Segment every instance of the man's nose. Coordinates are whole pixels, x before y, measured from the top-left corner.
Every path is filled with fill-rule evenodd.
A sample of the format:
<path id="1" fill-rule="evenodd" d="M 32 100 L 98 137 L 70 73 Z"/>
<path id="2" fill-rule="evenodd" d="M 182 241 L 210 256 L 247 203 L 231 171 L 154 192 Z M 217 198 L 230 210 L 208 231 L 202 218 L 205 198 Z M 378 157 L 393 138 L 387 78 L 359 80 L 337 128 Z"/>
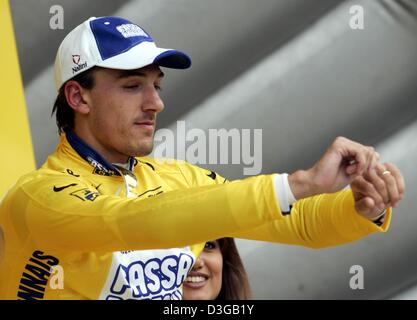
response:
<path id="1" fill-rule="evenodd" d="M 156 113 L 160 112 L 164 109 L 164 105 L 162 99 L 160 98 L 158 90 L 156 88 L 152 87 L 153 88 L 148 88 L 145 93 L 144 99 L 143 106 L 142 105 L 144 111 L 152 111 Z"/>

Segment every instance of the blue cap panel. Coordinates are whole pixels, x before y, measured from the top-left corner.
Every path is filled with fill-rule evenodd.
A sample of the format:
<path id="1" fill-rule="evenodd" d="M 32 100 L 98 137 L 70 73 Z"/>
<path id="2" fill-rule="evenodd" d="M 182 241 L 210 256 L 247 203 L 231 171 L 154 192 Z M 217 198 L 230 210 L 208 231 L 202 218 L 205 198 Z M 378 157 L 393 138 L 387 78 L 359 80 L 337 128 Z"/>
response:
<path id="1" fill-rule="evenodd" d="M 141 28 L 128 20 L 117 17 L 103 17 L 90 21 L 90 26 L 93 33 L 102 59 L 105 60 L 122 53 L 143 42 L 153 42 L 153 39 Z"/>

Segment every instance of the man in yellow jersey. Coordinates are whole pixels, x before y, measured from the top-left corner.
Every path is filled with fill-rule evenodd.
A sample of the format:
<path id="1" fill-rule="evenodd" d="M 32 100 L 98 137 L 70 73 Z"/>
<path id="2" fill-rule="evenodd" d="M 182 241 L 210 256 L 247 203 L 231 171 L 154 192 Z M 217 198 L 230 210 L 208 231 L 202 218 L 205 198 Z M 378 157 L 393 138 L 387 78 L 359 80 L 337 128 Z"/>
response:
<path id="1" fill-rule="evenodd" d="M 191 59 L 185 54 L 176 50 L 158 48 L 149 34 L 132 22 L 115 16 L 89 19 L 70 32 L 59 47 L 55 63 L 55 77 L 58 93 L 54 109 L 62 138 L 56 150 L 39 170 L 22 177 L 6 196 L 0 207 L 0 224 L 4 234 L 4 252 L 0 267 L 0 298 L 13 299 L 181 299 L 183 282 L 207 240 L 229 236 L 320 248 L 354 241 L 372 233 L 386 231 L 392 215 L 391 207 L 401 201 L 405 186 L 399 170 L 392 164 L 379 165 L 377 153 L 373 149 L 344 138 L 337 138 L 313 168 L 288 174 L 264 175 L 228 182 L 217 174 L 183 162 L 161 163 L 145 156 L 152 151 L 156 117 L 165 107 L 158 94 L 164 76 L 159 67 L 183 69 L 190 67 Z M 352 189 L 343 189 L 350 184 Z"/>

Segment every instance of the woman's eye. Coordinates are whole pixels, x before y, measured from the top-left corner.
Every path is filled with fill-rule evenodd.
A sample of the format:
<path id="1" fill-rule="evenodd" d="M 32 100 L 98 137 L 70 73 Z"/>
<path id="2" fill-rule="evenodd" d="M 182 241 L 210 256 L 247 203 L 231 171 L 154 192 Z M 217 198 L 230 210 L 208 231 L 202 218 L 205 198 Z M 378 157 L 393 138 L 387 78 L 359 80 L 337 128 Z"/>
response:
<path id="1" fill-rule="evenodd" d="M 216 248 L 216 242 L 214 241 L 209 241 L 205 243 L 205 245 L 204 249 L 207 249 L 208 250 Z"/>

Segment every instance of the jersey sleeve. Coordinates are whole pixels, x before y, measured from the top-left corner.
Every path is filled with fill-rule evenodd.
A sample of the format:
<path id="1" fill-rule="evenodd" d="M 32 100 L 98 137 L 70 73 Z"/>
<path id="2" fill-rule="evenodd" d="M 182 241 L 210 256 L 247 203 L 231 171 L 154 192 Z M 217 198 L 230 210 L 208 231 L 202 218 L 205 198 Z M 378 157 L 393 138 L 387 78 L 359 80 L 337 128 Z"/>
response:
<path id="1" fill-rule="evenodd" d="M 189 186 L 190 187 L 196 187 L 205 185 L 222 184 L 228 183 L 229 181 L 217 172 L 207 169 L 202 168 L 188 163 L 184 161 L 176 161 L 178 168 L 183 175 Z"/>
<path id="2" fill-rule="evenodd" d="M 259 176 L 224 184 L 215 184 L 168 192 L 155 197 L 141 199 L 135 198 L 131 199 L 107 195 L 100 195 L 94 187 L 79 178 L 66 177 L 43 177 L 23 183 L 15 189 L 7 199 L 5 205 L 9 207 L 10 217 L 19 237 L 29 237 L 43 248 L 62 249 L 74 251 L 114 251 L 169 248 L 180 247 L 222 237 L 239 230 L 257 227 L 269 221 L 282 219 L 282 215 L 275 199 L 272 176 Z"/>
<path id="3" fill-rule="evenodd" d="M 300 245 L 312 248 L 324 248 L 354 241 L 376 232 L 386 232 L 389 227 L 392 213 L 392 209 L 387 210 L 386 216 L 383 224 L 379 226 L 357 213 L 354 207 L 354 200 L 352 191 L 349 189 L 337 193 L 320 195 L 298 201 L 294 205 L 289 215 L 287 215 L 282 219 L 273 221 L 252 229 L 241 231 L 231 234 L 232 237 L 296 245 Z"/>
<path id="4" fill-rule="evenodd" d="M 289 215 L 285 215 L 284 218 L 271 221 L 259 227 L 239 231 L 230 235 L 231 237 L 254 240 L 273 242 L 294 245 L 299 245 L 314 248 L 321 248 L 338 245 L 354 241 L 376 232 L 386 232 L 389 227 L 391 218 L 392 210 L 388 210 L 383 224 L 379 226 L 357 213 L 354 207 L 354 200 L 352 191 L 349 189 L 343 191 L 331 194 L 325 194 L 300 200 L 295 203 Z M 195 184 L 220 183 L 227 183 L 228 181 L 216 173 L 211 172 L 185 163 L 182 167 L 185 175 Z M 216 176 L 216 179 L 208 180 L 204 177 L 211 174 Z M 274 199 L 278 204 L 278 199 Z"/>

